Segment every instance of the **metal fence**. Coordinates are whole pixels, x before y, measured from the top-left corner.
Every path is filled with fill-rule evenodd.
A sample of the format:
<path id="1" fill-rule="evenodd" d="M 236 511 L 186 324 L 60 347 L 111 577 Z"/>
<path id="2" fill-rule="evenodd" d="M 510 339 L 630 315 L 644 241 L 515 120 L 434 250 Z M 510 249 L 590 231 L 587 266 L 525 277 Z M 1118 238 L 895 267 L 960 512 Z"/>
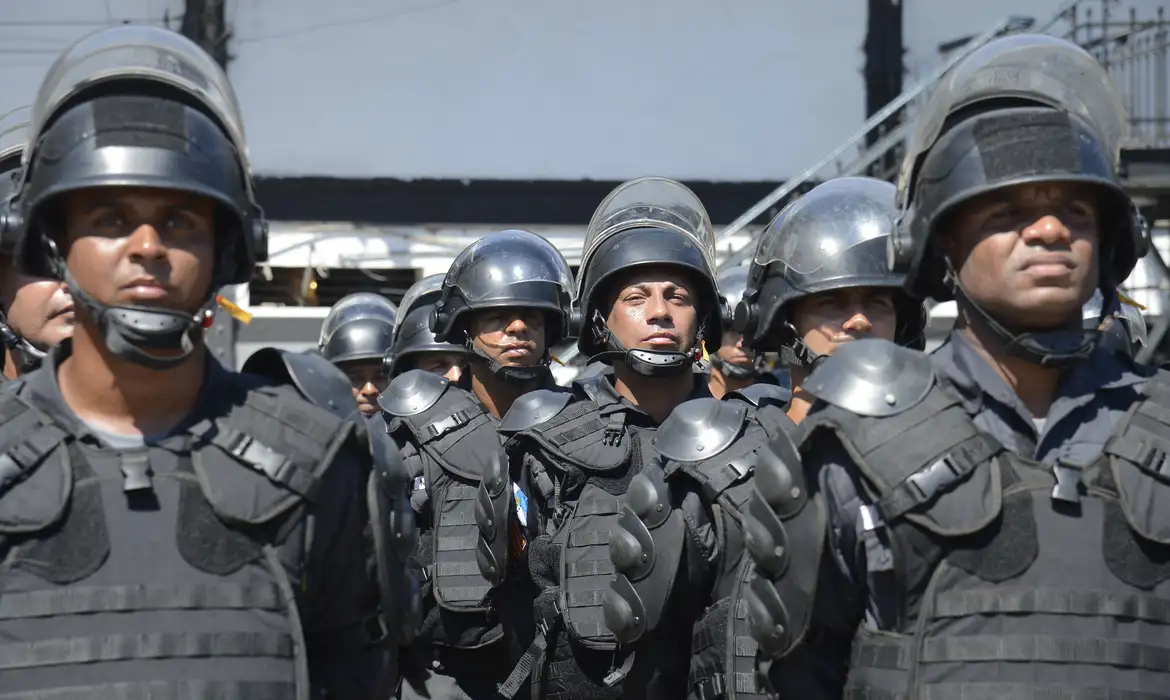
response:
<path id="1" fill-rule="evenodd" d="M 1130 148 L 1168 147 L 1170 143 L 1170 30 L 1164 6 L 1140 16 L 1137 7 L 1125 7 L 1117 0 L 1097 0 L 1093 2 L 1077 2 L 1067 9 L 1065 18 L 1066 28 L 1064 36 L 1085 48 L 1109 71 L 1124 97 L 1130 125 Z"/>

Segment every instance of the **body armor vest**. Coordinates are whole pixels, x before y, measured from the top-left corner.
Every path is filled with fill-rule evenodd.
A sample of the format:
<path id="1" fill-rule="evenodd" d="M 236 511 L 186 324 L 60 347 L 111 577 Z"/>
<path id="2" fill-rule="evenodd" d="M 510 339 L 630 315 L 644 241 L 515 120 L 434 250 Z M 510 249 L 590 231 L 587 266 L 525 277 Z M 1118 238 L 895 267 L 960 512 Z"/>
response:
<path id="1" fill-rule="evenodd" d="M 688 697 L 700 700 L 765 698 L 764 691 L 758 687 L 755 670 L 756 644 L 750 635 L 743 596 L 754 574 L 750 558 L 746 556 L 743 537 L 743 514 L 752 490 L 751 475 L 759 449 L 781 432 L 795 430 L 795 426 L 779 405 L 766 404 L 760 407 L 748 406 L 743 433 L 727 448 L 701 462 L 665 465 L 667 479 L 679 471 L 692 479 L 701 489 L 704 502 L 710 505 L 718 522 L 720 561 L 711 604 L 694 627 Z"/>
<path id="2" fill-rule="evenodd" d="M 475 648 L 501 640 L 503 632 L 491 603 L 491 586 L 480 573 L 476 560 L 476 547 L 479 537 L 474 510 L 475 498 L 484 467 L 501 447 L 496 428 L 498 422 L 469 391 L 448 385 L 436 402 L 422 412 L 395 417 L 389 428 L 396 441 L 412 443 L 422 458 L 424 480 L 431 506 L 432 526 L 420 539 L 420 558 L 426 572 L 435 607 L 427 613 L 419 637 L 424 642 L 461 648 Z"/>
<path id="3" fill-rule="evenodd" d="M 620 501 L 631 479 L 654 454 L 649 442 L 654 429 L 627 425 L 628 406 L 617 402 L 600 405 L 592 400 L 577 400 L 536 428 L 524 431 L 506 445 L 514 461 L 529 452 L 537 464 L 549 467 L 548 479 L 553 491 L 551 499 L 542 494 L 546 507 L 552 510 L 544 536 L 552 539 L 551 552 L 560 553 L 538 561 L 530 549 L 529 563 L 536 581 L 556 584 L 559 589 L 555 615 L 545 612 L 545 619 L 537 619 L 538 634 L 557 637 L 534 661 L 533 697 L 621 697 L 617 690 L 605 689 L 602 678 L 612 670 L 617 641 L 605 624 L 602 601 L 615 570 L 609 554 L 609 533 L 618 523 Z"/>
<path id="4" fill-rule="evenodd" d="M 302 400 L 292 387 L 254 388 L 236 374 L 215 388 L 221 410 L 160 443 L 132 449 L 115 449 L 80 440 L 52 415 L 60 409 L 29 389 L 0 394 L 0 694 L 5 700 L 150 698 L 309 699 L 306 644 L 330 644 L 328 640 L 305 640 L 293 591 L 303 590 L 306 545 L 305 506 L 312 503 L 327 469 L 351 434 L 353 425 Z"/>
<path id="5" fill-rule="evenodd" d="M 831 407 L 813 417 L 812 435 L 829 425 L 856 461 L 863 486 L 873 503 L 865 532 L 870 594 L 875 600 L 896 601 L 891 632 L 860 629 L 855 637 L 845 698 L 979 699 L 1102 698 L 1145 700 L 1170 697 L 1170 486 L 1170 380 L 1162 373 L 1148 384 L 1149 398 L 1135 404 L 1117 425 L 1101 456 L 1089 465 L 1059 461 L 1053 467 L 1013 455 L 975 425 L 949 389 L 936 385 L 917 406 L 885 418 L 865 418 Z"/>

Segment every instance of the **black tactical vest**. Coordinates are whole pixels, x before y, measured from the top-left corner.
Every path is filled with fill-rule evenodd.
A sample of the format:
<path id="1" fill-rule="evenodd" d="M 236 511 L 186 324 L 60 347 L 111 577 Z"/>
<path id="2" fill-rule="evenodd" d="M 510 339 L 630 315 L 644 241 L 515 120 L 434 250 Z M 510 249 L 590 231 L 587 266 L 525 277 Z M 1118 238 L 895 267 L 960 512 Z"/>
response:
<path id="1" fill-rule="evenodd" d="M 936 385 L 920 404 L 886 418 L 863 418 L 832 407 L 810 417 L 816 428 L 832 428 L 858 464 L 865 489 L 875 506 L 865 518 L 871 597 L 897 601 L 896 624 L 891 632 L 857 631 L 845 697 L 941 700 L 1107 698 L 1121 700 L 1170 699 L 1170 464 L 1170 380 L 1161 373 L 1149 384 L 1150 398 L 1133 406 L 1118 424 L 1101 457 L 1089 465 L 1058 462 L 1055 468 L 1013 455 L 975 425 L 948 389 Z M 893 550 L 893 558 L 876 553 Z"/>
<path id="2" fill-rule="evenodd" d="M 613 670 L 617 640 L 605 625 L 602 601 L 614 572 L 609 551 L 609 531 L 616 526 L 621 499 L 630 482 L 652 455 L 652 427 L 642 428 L 626 423 L 630 414 L 645 418 L 620 401 L 603 404 L 580 398 L 537 427 L 523 431 L 509 441 L 507 447 L 515 464 L 528 453 L 536 463 L 549 469 L 547 477 L 553 485 L 552 499 L 542 505 L 550 512 L 543 537 L 552 541 L 529 547 L 529 565 L 536 582 L 558 587 L 555 617 L 543 612 L 544 619 L 538 619 L 539 632 L 548 638 L 548 648 L 534 659 L 533 696 L 542 698 L 621 697 L 619 690 L 604 687 L 604 676 Z"/>
<path id="3" fill-rule="evenodd" d="M 755 574 L 750 558 L 746 556 L 743 538 L 743 514 L 752 491 L 751 476 L 759 449 L 782 432 L 795 431 L 795 426 L 779 405 L 768 403 L 758 406 L 733 394 L 724 400 L 740 402 L 746 409 L 738 438 L 727 447 L 702 462 L 666 463 L 665 468 L 668 480 L 677 473 L 684 474 L 699 485 L 705 502 L 719 521 L 719 569 L 710 605 L 694 628 L 688 697 L 698 700 L 765 698 L 764 690 L 758 684 L 755 670 L 756 644 L 750 634 L 743 595 Z"/>
<path id="4" fill-rule="evenodd" d="M 0 697 L 10 700 L 149 698 L 309 699 L 306 644 L 328 643 L 304 638 L 296 602 L 304 587 L 307 539 L 305 507 L 313 502 L 326 471 L 354 426 L 304 401 L 291 387 L 256 387 L 238 375 L 229 374 L 216 390 L 218 413 L 157 445 L 119 451 L 73 436 L 43 397 L 27 389 L 0 393 Z"/>
<path id="5" fill-rule="evenodd" d="M 480 647 L 501 640 L 503 631 L 491 602 L 491 586 L 480 573 L 475 554 L 479 533 L 475 520 L 474 503 L 484 466 L 499 450 L 501 443 L 496 430 L 498 422 L 471 393 L 453 385 L 447 385 L 435 402 L 419 412 L 394 417 L 390 423 L 390 434 L 401 444 L 412 443 L 422 457 L 424 483 L 431 506 L 432 522 L 420 539 L 420 558 L 430 584 L 423 589 L 428 607 L 419 637 L 422 642 L 467 649 Z"/>

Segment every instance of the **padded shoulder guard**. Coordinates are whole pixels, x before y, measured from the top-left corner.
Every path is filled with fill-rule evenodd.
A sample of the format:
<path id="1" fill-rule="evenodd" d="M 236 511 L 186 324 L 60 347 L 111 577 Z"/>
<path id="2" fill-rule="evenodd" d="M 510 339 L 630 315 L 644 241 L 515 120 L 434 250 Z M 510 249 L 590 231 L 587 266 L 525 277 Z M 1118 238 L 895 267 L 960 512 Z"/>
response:
<path id="1" fill-rule="evenodd" d="M 724 401 L 737 399 L 745 401 L 756 407 L 769 403 L 781 406 L 786 405 L 791 399 L 791 390 L 780 386 L 763 382 L 758 382 L 745 388 L 730 392 L 723 397 Z"/>
<path id="2" fill-rule="evenodd" d="M 242 372 L 268 378 L 280 384 L 290 384 L 296 387 L 302 396 L 317 406 L 323 408 L 343 418 L 347 418 L 357 410 L 350 382 L 346 375 L 328 360 L 313 354 L 295 353 L 271 347 L 255 351 L 243 365 Z"/>
<path id="3" fill-rule="evenodd" d="M 445 378 L 424 370 L 410 370 L 396 377 L 378 398 L 378 405 L 389 414 L 398 417 L 405 417 L 419 414 L 431 408 L 441 397 L 449 385 L 449 381 Z"/>
<path id="4" fill-rule="evenodd" d="M 709 398 L 701 398 L 687 401 L 677 406 L 660 426 L 653 439 L 655 447 L 664 458 L 675 462 L 688 463 L 705 460 L 721 452 L 731 445 L 742 431 L 748 409 L 739 402 L 730 402 Z"/>
<path id="5" fill-rule="evenodd" d="M 927 395 L 935 382 L 934 368 L 926 355 L 884 340 L 874 339 L 863 339 L 840 346 L 804 383 L 801 388 L 821 400 L 855 414 L 870 417 L 884 417 L 899 414 L 920 403 Z"/>
<path id="6" fill-rule="evenodd" d="M 568 404 L 572 397 L 570 392 L 562 390 L 541 389 L 525 394 L 516 400 L 500 422 L 497 431 L 506 436 L 514 434 L 543 423 L 557 414 Z"/>
<path id="7" fill-rule="evenodd" d="M 755 472 L 754 489 L 744 524 L 746 546 L 755 565 L 757 578 L 752 581 L 747 597 L 747 615 L 762 661 L 783 657 L 794 648 L 808 629 L 815 597 L 822 551 L 827 522 L 822 500 L 809 498 L 799 454 L 790 436 L 783 433 L 761 451 Z"/>

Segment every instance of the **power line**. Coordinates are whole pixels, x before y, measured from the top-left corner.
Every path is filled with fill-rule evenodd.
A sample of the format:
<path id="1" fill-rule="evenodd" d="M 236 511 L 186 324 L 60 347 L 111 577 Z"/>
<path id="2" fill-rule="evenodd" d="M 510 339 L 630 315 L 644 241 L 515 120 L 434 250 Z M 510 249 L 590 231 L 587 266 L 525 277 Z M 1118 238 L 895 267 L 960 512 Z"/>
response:
<path id="1" fill-rule="evenodd" d="M 281 32 L 233 37 L 239 43 L 253 43 L 263 41 L 285 39 L 325 30 L 356 25 L 382 21 L 393 18 L 433 10 L 459 2 L 461 0 L 441 0 L 435 2 L 362 17 L 326 22 Z"/>
<path id="2" fill-rule="evenodd" d="M 112 18 L 105 20 L 0 20 L 0 27 L 103 27 L 122 23 L 145 24 L 156 24 L 160 22 L 160 18 L 128 18 L 124 17 Z"/>

